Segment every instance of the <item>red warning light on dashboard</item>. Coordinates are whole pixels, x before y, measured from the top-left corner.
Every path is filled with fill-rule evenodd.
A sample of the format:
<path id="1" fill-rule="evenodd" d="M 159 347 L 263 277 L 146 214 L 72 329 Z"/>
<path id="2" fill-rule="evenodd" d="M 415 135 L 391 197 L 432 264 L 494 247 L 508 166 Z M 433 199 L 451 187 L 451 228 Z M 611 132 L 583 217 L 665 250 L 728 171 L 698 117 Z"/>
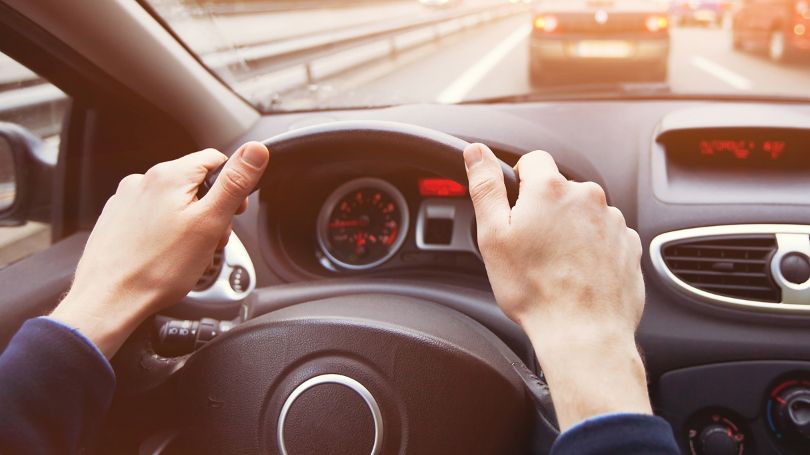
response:
<path id="1" fill-rule="evenodd" d="M 426 197 L 462 197 L 466 195 L 466 188 L 462 185 L 455 181 L 450 179 L 436 178 L 421 178 L 419 181 L 419 191 L 421 196 Z"/>
<path id="2" fill-rule="evenodd" d="M 785 150 L 786 146 L 786 142 L 782 140 L 762 140 L 713 139 L 715 140 L 701 140 L 699 143 L 700 154 L 707 156 L 730 155 L 739 160 L 747 160 L 759 156 L 764 156 L 771 160 L 778 160 Z"/>

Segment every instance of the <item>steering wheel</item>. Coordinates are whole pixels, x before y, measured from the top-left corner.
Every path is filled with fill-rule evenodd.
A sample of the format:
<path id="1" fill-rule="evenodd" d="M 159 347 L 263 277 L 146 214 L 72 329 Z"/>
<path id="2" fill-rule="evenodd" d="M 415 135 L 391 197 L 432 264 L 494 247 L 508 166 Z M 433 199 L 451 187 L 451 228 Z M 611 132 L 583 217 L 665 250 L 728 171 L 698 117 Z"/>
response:
<path id="1" fill-rule="evenodd" d="M 468 316 L 440 304 L 418 298 L 378 293 L 333 297 L 299 304 L 248 319 L 190 355 L 170 359 L 157 355 L 152 348 L 150 331 L 145 325 L 130 338 L 113 361 L 119 381 L 111 426 L 125 427 L 145 441 L 140 453 L 270 453 L 275 454 L 338 453 L 547 453 L 558 433 L 547 387 L 497 336 Z M 466 183 L 462 152 L 469 143 L 441 132 L 406 124 L 363 121 L 325 124 L 289 132 L 264 141 L 274 156 L 262 183 L 272 180 L 274 174 L 284 172 L 286 159 L 337 159 L 382 157 L 391 162 L 420 168 Z M 515 202 L 518 181 L 512 168 L 502 163 L 509 199 Z M 214 172 L 203 186 L 209 189 L 218 172 Z"/>

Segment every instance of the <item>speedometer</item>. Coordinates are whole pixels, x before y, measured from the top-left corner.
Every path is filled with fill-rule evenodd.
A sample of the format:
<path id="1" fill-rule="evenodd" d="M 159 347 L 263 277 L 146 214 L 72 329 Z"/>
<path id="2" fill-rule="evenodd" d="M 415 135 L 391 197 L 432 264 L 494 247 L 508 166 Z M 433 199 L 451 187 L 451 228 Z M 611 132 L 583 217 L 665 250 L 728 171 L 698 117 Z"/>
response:
<path id="1" fill-rule="evenodd" d="M 342 268 L 353 270 L 361 270 L 371 268 L 381 264 L 391 258 L 401 246 L 405 239 L 409 224 L 408 207 L 402 194 L 391 184 L 383 180 L 375 178 L 362 178 L 347 182 L 336 189 L 326 200 L 320 211 L 318 219 L 317 236 L 321 250 L 329 259 Z"/>

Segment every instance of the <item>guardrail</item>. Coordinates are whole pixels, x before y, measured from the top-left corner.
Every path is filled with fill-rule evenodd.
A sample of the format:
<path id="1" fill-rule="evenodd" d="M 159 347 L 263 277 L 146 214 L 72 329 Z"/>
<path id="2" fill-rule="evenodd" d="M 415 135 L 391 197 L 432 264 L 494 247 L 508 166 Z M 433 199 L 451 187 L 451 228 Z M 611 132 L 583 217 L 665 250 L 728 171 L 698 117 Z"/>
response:
<path id="1" fill-rule="evenodd" d="M 525 12 L 529 7 L 519 4 L 497 4 L 436 13 L 435 17 L 413 21 L 404 19 L 358 30 L 349 30 L 267 44 L 211 53 L 201 57 L 204 63 L 217 73 L 237 75 L 228 81 L 244 94 L 259 96 L 272 93 L 280 93 L 325 79 L 383 58 L 390 57 L 422 45 L 441 41 L 444 37 L 470 28 Z M 64 107 L 67 95 L 46 83 L 0 92 L 0 119 L 23 115 L 40 116 L 46 119 Z M 43 127 L 42 134 L 48 129 Z"/>
<path id="2" fill-rule="evenodd" d="M 281 12 L 307 10 L 317 8 L 339 8 L 359 6 L 376 5 L 383 3 L 396 3 L 403 0 L 342 0 L 332 1 L 325 4 L 323 0 L 290 0 L 286 1 L 272 0 L 261 1 L 217 3 L 205 3 L 201 4 L 194 2 L 190 4 L 198 7 L 197 9 L 199 14 L 213 14 L 221 16 L 251 14 L 271 12 Z"/>

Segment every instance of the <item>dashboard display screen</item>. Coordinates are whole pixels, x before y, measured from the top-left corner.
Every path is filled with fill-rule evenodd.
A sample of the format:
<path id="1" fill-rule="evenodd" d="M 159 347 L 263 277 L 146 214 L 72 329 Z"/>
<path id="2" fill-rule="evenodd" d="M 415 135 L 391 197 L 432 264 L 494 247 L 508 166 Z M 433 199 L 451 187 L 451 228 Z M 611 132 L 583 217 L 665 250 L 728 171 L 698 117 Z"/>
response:
<path id="1" fill-rule="evenodd" d="M 658 140 L 664 144 L 669 160 L 674 163 L 696 168 L 704 168 L 738 170 L 774 169 L 787 171 L 810 170 L 810 131 L 771 129 L 707 129 L 671 132 Z"/>

